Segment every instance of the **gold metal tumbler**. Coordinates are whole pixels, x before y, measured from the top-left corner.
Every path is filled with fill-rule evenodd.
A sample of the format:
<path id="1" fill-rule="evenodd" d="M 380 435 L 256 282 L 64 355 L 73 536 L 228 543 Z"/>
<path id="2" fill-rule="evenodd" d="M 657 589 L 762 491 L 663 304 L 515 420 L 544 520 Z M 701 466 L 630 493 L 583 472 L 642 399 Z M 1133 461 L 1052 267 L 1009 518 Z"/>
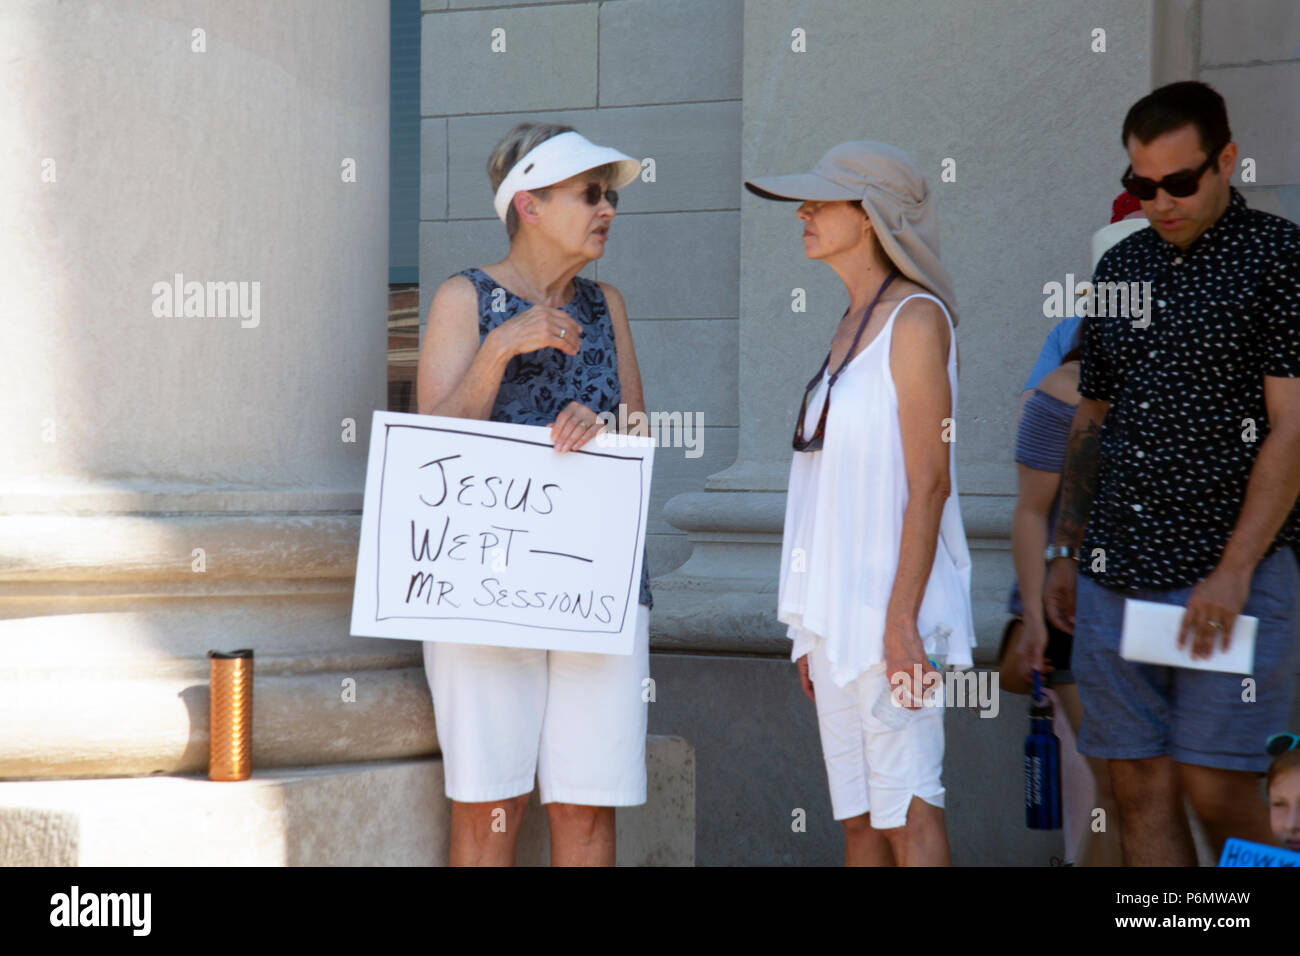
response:
<path id="1" fill-rule="evenodd" d="M 241 649 L 229 652 L 209 651 L 210 667 L 210 723 L 209 778 L 214 781 L 236 781 L 248 779 L 251 774 L 253 705 L 253 650 Z"/>

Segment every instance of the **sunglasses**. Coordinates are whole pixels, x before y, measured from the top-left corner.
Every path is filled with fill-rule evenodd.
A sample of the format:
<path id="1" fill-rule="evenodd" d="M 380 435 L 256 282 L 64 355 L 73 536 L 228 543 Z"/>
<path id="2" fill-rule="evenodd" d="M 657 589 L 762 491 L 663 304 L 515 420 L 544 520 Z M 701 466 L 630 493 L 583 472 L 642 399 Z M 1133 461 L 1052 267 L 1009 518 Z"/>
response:
<path id="1" fill-rule="evenodd" d="M 820 450 L 823 444 L 825 428 L 830 401 L 830 393 L 841 367 L 829 380 L 825 401 L 815 430 L 811 438 L 804 440 L 803 435 L 803 426 L 809 396 L 818 384 L 829 363 L 829 354 L 817 373 L 807 386 L 801 404 L 792 444 L 794 450 L 800 452 L 811 452 Z"/>
<path id="2" fill-rule="evenodd" d="M 618 200 L 618 192 L 613 189 L 603 189 L 599 183 L 592 182 L 587 184 L 585 188 L 580 194 L 589 206 L 595 206 L 600 203 L 602 196 L 607 197 L 612 207 L 617 208 Z"/>
<path id="3" fill-rule="evenodd" d="M 1300 746 L 1300 735 L 1292 733 L 1278 733 L 1270 736 L 1267 740 L 1265 749 L 1268 754 L 1276 756 Z"/>
<path id="4" fill-rule="evenodd" d="M 1195 194 L 1199 189 L 1202 175 L 1217 159 L 1220 152 L 1227 144 L 1225 143 L 1212 151 L 1205 161 L 1194 170 L 1177 172 L 1157 181 L 1133 175 L 1131 163 L 1121 178 L 1121 183 L 1127 191 L 1139 200 L 1148 201 L 1154 199 L 1158 189 L 1162 189 L 1171 197 L 1184 198 Z"/>
<path id="5" fill-rule="evenodd" d="M 867 321 L 880 297 L 898 273 L 896 269 L 892 269 L 866 310 L 852 342 L 837 370 L 829 378 L 826 395 L 816 428 L 811 438 L 803 439 L 804 421 L 809 397 L 818 385 L 829 364 L 830 354 L 829 352 L 820 369 L 807 385 L 801 405 L 792 443 L 793 450 L 800 452 L 812 452 L 822 449 L 824 436 L 833 385 L 854 355 L 857 344 L 865 328 Z"/>

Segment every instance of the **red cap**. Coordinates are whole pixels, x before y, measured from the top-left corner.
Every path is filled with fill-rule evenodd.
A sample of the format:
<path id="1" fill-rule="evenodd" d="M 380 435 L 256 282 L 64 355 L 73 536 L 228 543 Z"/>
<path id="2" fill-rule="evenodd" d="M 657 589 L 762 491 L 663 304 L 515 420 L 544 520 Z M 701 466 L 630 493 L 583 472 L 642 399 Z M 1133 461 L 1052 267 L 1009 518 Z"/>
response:
<path id="1" fill-rule="evenodd" d="M 1120 221 L 1130 214 L 1142 210 L 1138 199 L 1127 191 L 1123 191 L 1113 200 L 1111 223 Z"/>

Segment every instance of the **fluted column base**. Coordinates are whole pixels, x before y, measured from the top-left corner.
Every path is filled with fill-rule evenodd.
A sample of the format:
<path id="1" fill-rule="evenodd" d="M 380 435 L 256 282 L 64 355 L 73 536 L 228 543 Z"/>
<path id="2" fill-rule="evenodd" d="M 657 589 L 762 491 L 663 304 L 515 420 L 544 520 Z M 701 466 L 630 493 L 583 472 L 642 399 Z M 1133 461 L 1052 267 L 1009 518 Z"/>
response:
<path id="1" fill-rule="evenodd" d="M 419 642 L 350 637 L 350 613 L 360 519 L 359 493 L 234 491 L 163 489 L 126 491 L 87 488 L 71 496 L 0 495 L 0 540 L 7 542 L 0 563 L 0 779 L 206 772 L 208 756 L 208 650 L 254 649 L 253 765 L 257 769 L 429 755 L 439 751 Z"/>

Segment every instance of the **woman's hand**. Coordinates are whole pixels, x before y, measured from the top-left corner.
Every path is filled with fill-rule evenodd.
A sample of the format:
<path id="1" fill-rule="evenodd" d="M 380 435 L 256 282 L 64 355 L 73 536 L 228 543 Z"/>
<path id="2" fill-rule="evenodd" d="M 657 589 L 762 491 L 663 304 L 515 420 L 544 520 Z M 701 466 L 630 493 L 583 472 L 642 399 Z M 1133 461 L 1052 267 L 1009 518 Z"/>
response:
<path id="1" fill-rule="evenodd" d="M 1041 618 L 1030 615 L 1025 618 L 1016 652 L 1020 663 L 1020 672 L 1025 681 L 1032 687 L 1034 669 L 1045 676 L 1051 668 L 1044 656 L 1049 637 L 1046 626 Z"/>
<path id="2" fill-rule="evenodd" d="M 557 452 L 565 452 L 583 445 L 605 430 L 603 422 L 595 412 L 576 401 L 571 401 L 559 414 L 554 422 L 550 423 L 551 437 Z"/>
<path id="3" fill-rule="evenodd" d="M 926 687 L 924 677 L 927 672 L 939 673 L 927 660 L 921 638 L 915 620 L 887 618 L 884 637 L 884 648 L 886 667 L 885 673 L 890 683 L 891 692 L 898 701 L 900 696 L 897 690 L 901 684 L 904 689 L 901 695 L 902 706 L 912 709 L 920 709 Z"/>
<path id="4" fill-rule="evenodd" d="M 507 320 L 491 332 L 503 345 L 507 354 L 511 357 L 549 347 L 556 348 L 572 356 L 579 352 L 581 346 L 582 326 L 563 310 L 544 306 L 536 305 Z"/>
<path id="5" fill-rule="evenodd" d="M 813 684 L 810 677 L 808 656 L 805 654 L 798 659 L 796 663 L 802 689 L 809 699 L 815 703 L 815 693 Z"/>

